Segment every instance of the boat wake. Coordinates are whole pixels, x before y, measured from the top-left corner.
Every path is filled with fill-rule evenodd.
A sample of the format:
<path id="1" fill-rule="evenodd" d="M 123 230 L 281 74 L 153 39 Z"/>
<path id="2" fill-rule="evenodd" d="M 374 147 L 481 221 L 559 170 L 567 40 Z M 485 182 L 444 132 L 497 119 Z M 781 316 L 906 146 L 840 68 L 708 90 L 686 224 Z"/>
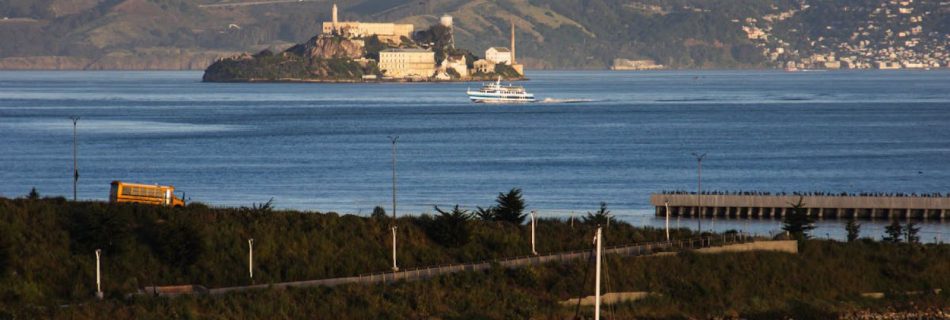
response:
<path id="1" fill-rule="evenodd" d="M 558 104 L 561 103 L 578 103 L 589 102 L 593 102 L 596 100 L 590 99 L 571 99 L 551 98 L 546 98 L 540 101 L 540 103 Z"/>

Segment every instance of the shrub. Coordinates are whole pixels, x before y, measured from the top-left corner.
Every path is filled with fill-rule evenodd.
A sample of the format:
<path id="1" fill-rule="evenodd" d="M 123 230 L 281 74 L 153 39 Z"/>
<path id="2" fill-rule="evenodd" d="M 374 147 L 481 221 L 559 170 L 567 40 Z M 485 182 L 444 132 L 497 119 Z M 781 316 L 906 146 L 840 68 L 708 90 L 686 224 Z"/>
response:
<path id="1" fill-rule="evenodd" d="M 426 228 L 427 234 L 438 243 L 447 247 L 459 247 L 468 243 L 470 239 L 471 231 L 469 224 L 472 214 L 456 205 L 451 211 L 444 211 L 437 206 L 433 209 L 439 213 Z"/>

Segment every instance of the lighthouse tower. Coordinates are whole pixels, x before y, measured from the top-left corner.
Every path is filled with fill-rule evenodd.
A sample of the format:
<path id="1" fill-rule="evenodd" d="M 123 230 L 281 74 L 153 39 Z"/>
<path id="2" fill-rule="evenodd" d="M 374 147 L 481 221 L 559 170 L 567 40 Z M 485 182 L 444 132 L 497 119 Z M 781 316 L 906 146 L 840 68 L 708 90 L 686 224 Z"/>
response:
<path id="1" fill-rule="evenodd" d="M 332 23 L 334 31 L 338 31 L 338 8 L 336 4 L 334 2 L 332 9 Z"/>

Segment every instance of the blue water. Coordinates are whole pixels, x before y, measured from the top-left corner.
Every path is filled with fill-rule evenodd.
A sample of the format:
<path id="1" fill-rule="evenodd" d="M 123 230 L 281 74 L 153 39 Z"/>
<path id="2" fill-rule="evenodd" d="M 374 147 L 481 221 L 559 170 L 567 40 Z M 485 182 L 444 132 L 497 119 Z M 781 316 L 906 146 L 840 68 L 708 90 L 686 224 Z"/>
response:
<path id="1" fill-rule="evenodd" d="M 950 193 L 950 72 L 835 72 L 791 73 L 767 71 L 603 72 L 530 72 L 527 88 L 545 102 L 528 105 L 472 105 L 463 94 L 469 83 L 411 84 L 215 84 L 200 82 L 201 73 L 190 72 L 0 72 L 0 197 L 24 196 L 33 186 L 43 195 L 72 196 L 72 115 L 79 115 L 79 198 L 105 200 L 111 180 L 172 184 L 192 200 L 220 206 L 247 206 L 273 198 L 277 207 L 365 214 L 378 204 L 391 210 L 391 135 L 398 135 L 398 206 L 400 215 L 431 212 L 433 205 L 489 206 L 497 193 L 515 187 L 522 188 L 530 208 L 539 210 L 542 216 L 562 216 L 594 210 L 602 200 L 622 219 L 638 224 L 663 225 L 653 214 L 647 198 L 652 191 L 696 189 L 696 162 L 691 152 L 709 153 L 703 164 L 704 190 Z M 715 229 L 733 228 L 763 232 L 779 228 L 776 221 L 718 220 Z M 839 238 L 841 221 L 825 221 L 815 233 Z M 950 239 L 948 224 L 926 223 L 924 231 Z M 869 221 L 868 230 L 882 227 Z M 684 228 L 696 221 L 682 220 Z"/>

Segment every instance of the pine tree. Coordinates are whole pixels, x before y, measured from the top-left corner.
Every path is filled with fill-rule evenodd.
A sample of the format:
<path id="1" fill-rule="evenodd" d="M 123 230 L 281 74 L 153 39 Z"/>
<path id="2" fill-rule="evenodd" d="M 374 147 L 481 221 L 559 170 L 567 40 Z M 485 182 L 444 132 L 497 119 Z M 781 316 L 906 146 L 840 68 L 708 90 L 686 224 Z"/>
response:
<path id="1" fill-rule="evenodd" d="M 585 224 L 606 226 L 609 216 L 610 212 L 607 208 L 607 204 L 601 201 L 599 209 L 595 212 L 588 212 L 586 216 L 582 218 Z"/>
<path id="2" fill-rule="evenodd" d="M 885 236 L 881 239 L 886 242 L 897 243 L 901 241 L 902 236 L 903 232 L 903 228 L 900 223 L 898 219 L 893 219 L 890 225 L 885 228 Z"/>
<path id="3" fill-rule="evenodd" d="M 861 225 L 857 223 L 855 218 L 853 217 L 849 219 L 845 227 L 847 234 L 847 241 L 852 242 L 858 239 L 860 235 L 860 231 Z"/>
<path id="4" fill-rule="evenodd" d="M 523 224 L 526 217 L 524 212 L 526 205 L 522 197 L 522 191 L 518 188 L 512 188 L 507 194 L 503 193 L 499 193 L 494 209 L 495 221 L 502 221 L 517 224 Z"/>
<path id="5" fill-rule="evenodd" d="M 798 203 L 791 206 L 790 212 L 784 217 L 782 229 L 790 234 L 792 238 L 801 241 L 805 240 L 809 238 L 808 232 L 816 227 L 813 226 L 814 220 L 809 216 L 802 202 L 804 197 L 800 197 Z"/>
<path id="6" fill-rule="evenodd" d="M 469 243 L 471 232 L 469 222 L 472 218 L 472 214 L 456 205 L 451 211 L 444 211 L 437 206 L 433 209 L 439 213 L 428 227 L 427 232 L 432 239 L 444 246 L 449 247 L 459 247 Z"/>
<path id="7" fill-rule="evenodd" d="M 30 200 L 37 200 L 41 197 L 40 196 L 38 192 L 34 186 L 29 193 L 27 197 Z"/>

